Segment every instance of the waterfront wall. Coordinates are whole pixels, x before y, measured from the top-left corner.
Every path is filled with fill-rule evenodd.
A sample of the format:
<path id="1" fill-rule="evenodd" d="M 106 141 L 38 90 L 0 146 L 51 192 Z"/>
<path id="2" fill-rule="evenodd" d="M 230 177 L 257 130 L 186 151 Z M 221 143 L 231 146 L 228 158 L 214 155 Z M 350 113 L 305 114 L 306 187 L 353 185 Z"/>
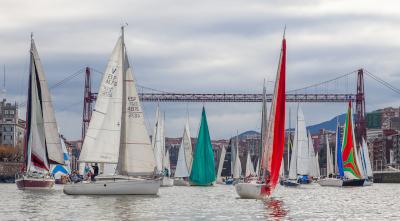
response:
<path id="1" fill-rule="evenodd" d="M 394 172 L 391 171 L 387 172 L 374 172 L 374 183 L 400 183 L 400 172 Z"/>
<path id="2" fill-rule="evenodd" d="M 14 162 L 0 162 L 0 183 L 10 183 L 15 182 L 15 174 L 19 172 L 20 166 L 21 168 L 22 163 Z"/>

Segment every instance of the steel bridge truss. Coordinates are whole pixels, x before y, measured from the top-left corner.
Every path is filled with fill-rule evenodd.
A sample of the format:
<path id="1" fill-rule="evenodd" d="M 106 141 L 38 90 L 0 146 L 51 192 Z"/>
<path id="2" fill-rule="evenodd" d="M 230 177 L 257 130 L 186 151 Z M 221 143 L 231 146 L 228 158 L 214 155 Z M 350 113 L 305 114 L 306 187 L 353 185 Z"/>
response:
<path id="1" fill-rule="evenodd" d="M 147 102 L 212 102 L 240 102 L 247 103 L 258 102 L 262 102 L 263 94 L 246 94 L 226 93 L 220 94 L 198 93 L 139 93 L 140 101 Z M 356 94 L 286 94 L 286 102 L 317 102 L 321 103 L 326 102 L 341 102 L 356 101 Z M 266 96 L 266 101 L 271 103 L 273 95 L 268 93 Z"/>

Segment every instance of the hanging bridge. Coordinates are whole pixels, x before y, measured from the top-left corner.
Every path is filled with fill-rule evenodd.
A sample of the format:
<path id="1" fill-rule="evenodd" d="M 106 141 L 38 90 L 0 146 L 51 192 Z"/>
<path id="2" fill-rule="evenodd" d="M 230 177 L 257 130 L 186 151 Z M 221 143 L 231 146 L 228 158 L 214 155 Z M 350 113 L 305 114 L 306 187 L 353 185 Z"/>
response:
<path id="1" fill-rule="evenodd" d="M 355 124 L 357 137 L 366 137 L 365 102 L 364 79 L 364 74 L 393 91 L 400 94 L 400 90 L 390 84 L 377 76 L 363 69 L 359 69 L 339 76 L 332 79 L 305 87 L 286 91 L 286 102 L 293 102 L 325 103 L 355 102 L 355 108 L 357 116 Z M 243 102 L 247 103 L 252 102 L 262 102 L 263 98 L 263 94 L 259 93 L 180 93 L 163 91 L 136 84 L 141 102 Z M 91 117 L 93 106 L 97 96 L 97 93 L 92 92 L 92 73 L 96 73 L 102 75 L 103 73 L 93 68 L 85 67 L 68 76 L 50 87 L 52 89 L 63 85 L 73 79 L 85 75 L 83 101 L 82 132 L 82 138 L 85 134 Z M 273 95 L 267 93 L 265 97 L 267 102 L 271 102 Z M 339 90 L 343 93 L 338 93 Z"/>

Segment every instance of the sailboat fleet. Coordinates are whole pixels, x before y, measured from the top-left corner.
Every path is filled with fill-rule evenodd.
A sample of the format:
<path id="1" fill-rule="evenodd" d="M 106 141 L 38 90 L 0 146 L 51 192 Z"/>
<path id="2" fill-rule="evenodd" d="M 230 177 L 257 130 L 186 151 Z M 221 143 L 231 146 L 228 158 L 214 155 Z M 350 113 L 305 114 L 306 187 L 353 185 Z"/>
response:
<path id="1" fill-rule="evenodd" d="M 124 39 L 124 27 L 121 27 L 121 34 L 111 54 L 99 88 L 97 100 L 79 158 L 82 170 L 87 168 L 89 164 L 98 163 L 109 172 L 97 175 L 95 180 L 64 184 L 64 194 L 77 195 L 157 195 L 160 187 L 183 186 L 211 186 L 217 184 L 235 184 L 235 189 L 240 198 L 265 198 L 272 194 L 279 180 L 282 186 L 295 186 L 312 183 L 316 180 L 322 186 L 371 186 L 373 177 L 367 144 L 363 137 L 358 149 L 355 140 L 351 101 L 349 103 L 342 136 L 339 122 L 337 126 L 334 151 L 330 146 L 328 136 L 325 137 L 326 149 L 326 172 L 324 177 L 320 176 L 319 154 L 315 152 L 312 137 L 306 126 L 304 114 L 300 106 L 297 107 L 296 127 L 293 139 L 288 138 L 288 158 L 287 169 L 282 158 L 285 144 L 285 115 L 286 43 L 285 35 L 283 35 L 281 51 L 275 83 L 273 98 L 268 118 L 266 104 L 266 91 L 264 82 L 261 124 L 261 143 L 255 169 L 249 150 L 247 153 L 244 174 L 239 154 L 239 135 L 232 139 L 227 147 L 222 147 L 216 164 L 209 131 L 206 113 L 204 106 L 202 110 L 196 145 L 193 152 L 188 116 L 184 125 L 175 171 L 171 171 L 170 155 L 165 146 L 165 116 L 157 105 L 154 129 L 150 140 L 147 131 L 142 107 L 137 91 L 132 68 L 129 62 Z M 25 165 L 16 177 L 17 189 L 49 189 L 54 186 L 55 178 L 50 172 L 67 174 L 71 172 L 68 156 L 63 142 L 60 138 L 48 87 L 33 37 L 31 37 L 30 62 L 26 116 L 27 124 L 25 134 L 24 153 Z"/>

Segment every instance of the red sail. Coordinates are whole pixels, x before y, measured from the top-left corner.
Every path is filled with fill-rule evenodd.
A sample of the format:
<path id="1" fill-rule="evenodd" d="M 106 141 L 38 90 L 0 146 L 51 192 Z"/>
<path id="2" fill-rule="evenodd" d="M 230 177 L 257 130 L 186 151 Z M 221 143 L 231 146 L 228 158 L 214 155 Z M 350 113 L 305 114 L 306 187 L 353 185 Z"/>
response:
<path id="1" fill-rule="evenodd" d="M 264 174 L 264 176 L 266 183 L 265 187 L 262 190 L 261 194 L 270 195 L 274 188 L 275 188 L 279 178 L 279 173 L 283 156 L 285 135 L 285 105 L 286 99 L 285 86 L 286 64 L 286 40 L 284 37 L 282 41 L 282 46 L 278 70 L 276 78 L 273 102 L 271 107 L 269 127 L 267 133 L 267 140 L 263 151 L 266 155 L 264 158 L 264 164 L 266 160 L 268 164 L 263 166 L 268 170 Z"/>

